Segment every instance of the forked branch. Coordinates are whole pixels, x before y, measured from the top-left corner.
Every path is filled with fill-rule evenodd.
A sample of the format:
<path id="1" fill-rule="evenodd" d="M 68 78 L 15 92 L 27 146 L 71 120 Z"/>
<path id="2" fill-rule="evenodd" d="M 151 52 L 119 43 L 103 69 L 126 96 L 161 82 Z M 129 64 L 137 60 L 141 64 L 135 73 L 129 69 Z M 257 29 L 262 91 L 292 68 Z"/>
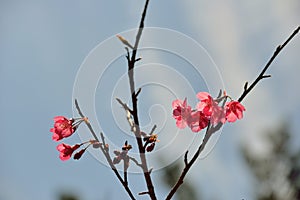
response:
<path id="1" fill-rule="evenodd" d="M 205 136 L 203 140 L 195 154 L 193 156 L 191 160 L 192 161 L 188 161 L 188 150 L 185 154 L 184 159 L 185 166 L 178 180 L 173 187 L 166 198 L 166 200 L 170 200 L 182 184 L 187 173 L 190 169 L 191 167 L 197 159 L 209 140 L 212 134 L 219 130 L 222 126 L 224 124 L 220 123 L 216 125 L 218 126 L 212 127 L 208 126 Z M 258 76 L 252 84 L 248 87 L 248 82 L 246 82 L 244 86 L 244 90 L 238 101 L 241 102 L 257 84 L 260 81 L 265 78 L 269 78 L 271 76 L 269 75 L 265 75 L 265 73 L 270 66 L 274 60 L 285 46 L 286 46 L 299 31 L 300 30 L 300 26 L 299 25 L 283 44 L 278 46 L 273 55 L 269 60 L 266 65 Z"/>
<path id="2" fill-rule="evenodd" d="M 247 88 L 248 82 L 246 82 L 243 93 L 242 94 L 237 101 L 242 102 L 243 100 L 252 89 L 256 86 L 258 82 L 265 78 L 268 78 L 272 76 L 270 75 L 265 75 L 265 74 L 267 70 L 278 55 L 285 46 L 296 36 L 300 29 L 300 26 L 294 30 L 294 31 L 283 44 L 278 46 L 274 52 L 272 57 L 269 60 L 261 72 L 252 84 L 248 87 Z"/>
<path id="3" fill-rule="evenodd" d="M 134 70 L 135 64 L 139 59 L 136 58 L 137 53 L 139 44 L 144 27 L 144 23 L 149 3 L 149 0 L 146 0 L 144 8 L 142 14 L 139 27 L 134 45 L 134 47 L 130 57 L 130 53 L 127 47 L 127 56 L 126 56 L 128 63 L 128 74 L 130 90 L 131 94 L 132 108 L 132 115 L 134 120 L 135 130 L 134 132 L 139 151 L 139 153 L 141 161 L 141 166 L 143 170 L 144 177 L 146 182 L 148 191 L 145 193 L 149 194 L 149 195 L 152 200 L 156 200 L 156 197 L 153 184 L 152 181 L 148 167 L 146 158 L 145 154 L 145 150 L 143 146 L 143 142 L 141 137 L 139 123 L 138 110 L 137 101 L 137 97 L 140 92 L 140 90 L 136 91 L 135 87 L 134 74 Z"/>
<path id="4" fill-rule="evenodd" d="M 100 148 L 106 159 L 112 170 L 115 174 L 132 200 L 135 200 L 135 198 L 133 194 L 128 186 L 127 179 L 127 173 L 124 181 L 123 179 L 114 165 L 109 153 L 109 149 L 108 149 L 104 139 L 104 135 L 101 133 L 101 138 L 102 144 L 101 142 Z M 88 120 L 85 120 L 85 122 L 89 130 L 90 131 L 97 142 L 100 142 L 96 134 Z M 75 99 L 75 106 L 79 114 L 83 119 L 85 116 L 82 112 L 79 106 L 77 99 Z"/>

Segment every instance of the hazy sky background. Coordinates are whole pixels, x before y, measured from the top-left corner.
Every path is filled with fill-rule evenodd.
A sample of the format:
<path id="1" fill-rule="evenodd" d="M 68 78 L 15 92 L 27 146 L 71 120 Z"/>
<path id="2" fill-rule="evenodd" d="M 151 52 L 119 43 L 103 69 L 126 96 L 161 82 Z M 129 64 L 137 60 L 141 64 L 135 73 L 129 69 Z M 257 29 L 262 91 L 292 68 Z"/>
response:
<path id="1" fill-rule="evenodd" d="M 72 92 L 76 74 L 81 64 L 90 51 L 102 41 L 123 31 L 137 27 L 144 2 L 139 0 L 106 1 L 86 0 L 42 1 L 0 0 L 0 107 L 1 111 L 0 174 L 0 200 L 54 200 L 61 191 L 70 191 L 87 200 L 106 199 L 122 199 L 127 196 L 110 169 L 102 165 L 88 153 L 78 162 L 71 161 L 63 162 L 58 159 L 57 144 L 51 140 L 49 130 L 53 124 L 52 118 L 57 115 L 72 116 Z M 270 57 L 277 46 L 285 40 L 300 23 L 300 3 L 296 0 L 243 1 L 233 0 L 192 1 L 167 0 L 159 2 L 151 0 L 146 21 L 146 26 L 166 28 L 181 32 L 192 38 L 205 47 L 220 70 L 226 89 L 234 99 L 240 95 L 245 81 L 252 81 Z M 187 177 L 194 183 L 203 199 L 253 199 L 253 181 L 240 155 L 240 145 L 245 144 L 252 148 L 254 153 L 262 153 L 269 150 L 259 137 L 262 132 L 283 120 L 289 121 L 294 132 L 294 141 L 299 141 L 297 130 L 300 117 L 300 95 L 298 90 L 300 69 L 300 38 L 298 35 L 283 51 L 275 61 L 268 72 L 272 74 L 272 78 L 261 82 L 257 87 L 244 101 L 247 111 L 243 120 L 235 124 L 226 125 L 214 150 L 205 159 L 198 161 Z M 136 193 L 144 190 L 144 181 L 134 174 L 130 180 Z M 157 182 L 156 187 L 159 199 L 163 199 L 167 191 Z M 66 141 L 71 144 L 80 141 L 76 135 Z M 158 181 L 160 173 L 155 172 L 154 181 Z"/>

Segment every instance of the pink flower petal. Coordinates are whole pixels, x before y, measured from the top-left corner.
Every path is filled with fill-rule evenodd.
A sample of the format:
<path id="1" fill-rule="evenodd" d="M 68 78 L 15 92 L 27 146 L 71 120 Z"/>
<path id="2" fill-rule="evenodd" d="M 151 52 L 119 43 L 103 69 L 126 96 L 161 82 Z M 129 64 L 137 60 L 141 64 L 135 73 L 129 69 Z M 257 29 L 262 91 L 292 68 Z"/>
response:
<path id="1" fill-rule="evenodd" d="M 228 122 L 234 122 L 238 119 L 242 119 L 243 117 L 243 111 L 245 111 L 246 110 L 244 106 L 237 101 L 232 101 L 227 103 L 226 102 L 225 108 L 226 106 L 226 118 Z"/>
<path id="2" fill-rule="evenodd" d="M 184 129 L 187 125 L 186 121 L 182 120 L 177 120 L 176 122 L 176 126 L 181 129 Z"/>
<path id="3" fill-rule="evenodd" d="M 200 92 L 196 95 L 198 99 L 202 101 L 202 100 L 209 99 L 209 97 L 211 97 L 209 93 L 205 92 Z"/>

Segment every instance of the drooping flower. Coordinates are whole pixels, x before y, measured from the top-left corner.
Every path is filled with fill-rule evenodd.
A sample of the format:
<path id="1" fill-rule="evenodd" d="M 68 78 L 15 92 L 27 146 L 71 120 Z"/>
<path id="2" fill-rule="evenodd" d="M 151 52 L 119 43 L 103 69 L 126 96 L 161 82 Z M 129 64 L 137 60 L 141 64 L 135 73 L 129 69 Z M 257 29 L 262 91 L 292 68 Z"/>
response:
<path id="1" fill-rule="evenodd" d="M 73 146 L 71 146 L 67 144 L 62 143 L 57 146 L 57 149 L 60 153 L 59 158 L 63 161 L 67 160 L 72 156 L 73 152 L 81 146 L 80 144 L 76 144 Z"/>
<path id="2" fill-rule="evenodd" d="M 50 132 L 54 132 L 53 133 L 52 139 L 55 141 L 58 141 L 62 139 L 71 136 L 75 131 L 76 129 L 77 128 L 72 125 L 74 121 L 74 119 L 68 119 L 62 116 L 58 116 L 54 117 L 54 127 L 50 129 Z"/>
<path id="3" fill-rule="evenodd" d="M 176 126 L 181 129 L 185 128 L 188 124 L 188 120 L 190 116 L 191 112 L 191 108 L 188 104 L 187 106 L 187 100 L 185 99 L 184 101 L 177 99 L 172 102 L 173 114 L 173 116 L 176 120 Z"/>
<path id="4" fill-rule="evenodd" d="M 77 128 L 83 121 L 87 121 L 89 119 L 86 117 L 74 119 L 73 118 L 69 119 L 63 116 L 57 116 L 55 117 L 54 118 L 54 127 L 50 129 L 50 132 L 54 132 L 53 133 L 52 139 L 55 141 L 58 141 L 62 139 L 70 136 L 74 133 Z"/>
<path id="5" fill-rule="evenodd" d="M 189 126 L 193 132 L 198 132 L 205 128 L 208 125 L 209 121 L 208 117 L 204 115 L 204 113 L 200 111 L 196 111 L 192 112 L 189 118 L 188 123 Z"/>
<path id="6" fill-rule="evenodd" d="M 243 117 L 243 111 L 245 111 L 246 110 L 244 106 L 237 101 L 230 101 L 225 104 L 226 114 L 226 120 L 229 122 L 234 122 L 238 119 L 244 118 Z"/>

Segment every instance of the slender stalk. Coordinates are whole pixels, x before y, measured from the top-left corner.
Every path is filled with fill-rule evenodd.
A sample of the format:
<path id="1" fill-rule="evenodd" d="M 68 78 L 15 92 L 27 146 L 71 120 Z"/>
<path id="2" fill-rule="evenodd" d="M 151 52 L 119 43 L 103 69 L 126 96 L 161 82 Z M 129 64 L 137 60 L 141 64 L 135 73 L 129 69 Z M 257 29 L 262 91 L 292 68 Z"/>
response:
<path id="1" fill-rule="evenodd" d="M 185 177 L 188 172 L 199 156 L 204 149 L 212 134 L 219 130 L 222 126 L 224 124 L 220 123 L 213 127 L 208 126 L 208 127 L 206 130 L 205 136 L 201 144 L 196 152 L 193 156 L 191 160 L 191 161 L 188 162 L 187 155 L 188 155 L 188 151 L 186 151 L 184 158 L 185 167 L 184 168 L 178 180 L 169 193 L 166 198 L 166 200 L 170 200 L 176 192 L 179 187 L 183 184 L 184 180 Z"/>
<path id="2" fill-rule="evenodd" d="M 188 153 L 188 150 L 185 154 L 184 159 L 185 166 L 178 180 L 173 187 L 169 193 L 166 198 L 166 200 L 170 200 L 176 192 L 178 188 L 182 185 L 185 177 L 187 173 L 205 147 L 212 134 L 219 130 L 222 126 L 224 124 L 220 123 L 217 126 L 213 127 L 208 126 L 205 136 L 203 140 L 195 154 L 193 156 L 190 162 L 189 163 L 187 157 Z M 300 26 L 299 25 L 283 44 L 278 46 L 273 55 L 269 60 L 266 65 L 258 76 L 252 84 L 248 87 L 248 83 L 246 82 L 244 86 L 244 90 L 238 101 L 241 102 L 257 84 L 260 81 L 265 78 L 267 78 L 271 76 L 269 75 L 265 75 L 265 73 L 275 59 L 281 51 L 291 40 L 300 30 Z"/>
<path id="3" fill-rule="evenodd" d="M 127 176 L 126 178 L 126 181 L 124 181 L 113 163 L 113 162 L 110 156 L 108 149 L 106 149 L 106 145 L 104 140 L 104 136 L 101 132 L 101 135 L 102 145 L 100 145 L 100 148 L 106 159 L 112 170 L 115 174 L 132 200 L 135 200 L 135 198 L 133 194 L 128 186 L 127 180 Z M 90 123 L 86 120 L 85 121 L 85 122 L 88 128 L 97 142 L 99 142 L 99 140 L 97 136 Z M 81 117 L 84 118 L 85 116 L 82 112 L 80 108 L 77 100 L 75 98 L 75 105 L 78 112 Z"/>
<path id="4" fill-rule="evenodd" d="M 278 46 L 273 54 L 273 55 L 269 60 L 261 72 L 255 80 L 248 88 L 246 84 L 245 85 L 244 90 L 242 94 L 239 98 L 238 101 L 241 102 L 247 95 L 257 84 L 262 79 L 270 77 L 270 75 L 265 75 L 265 74 L 267 70 L 278 55 L 281 51 L 292 39 L 298 33 L 300 29 L 300 26 L 294 30 L 294 31 L 283 44 Z"/>
<path id="5" fill-rule="evenodd" d="M 136 57 L 138 49 L 139 44 L 144 27 L 144 23 L 146 15 L 149 2 L 149 0 L 146 0 L 141 19 L 138 32 L 137 33 L 135 42 L 131 57 L 129 56 L 129 52 L 127 57 L 128 63 L 128 75 L 130 88 L 132 105 L 133 106 L 132 110 L 132 114 L 136 128 L 136 131 L 134 131 L 139 151 L 140 158 L 144 176 L 147 186 L 149 195 L 152 200 L 156 200 L 156 196 L 155 193 L 154 188 L 148 167 L 146 158 L 145 153 L 145 149 L 143 148 L 143 144 L 140 133 L 139 120 L 138 114 L 137 95 L 140 92 L 136 93 L 135 89 L 134 74 L 134 69 L 136 61 Z"/>

